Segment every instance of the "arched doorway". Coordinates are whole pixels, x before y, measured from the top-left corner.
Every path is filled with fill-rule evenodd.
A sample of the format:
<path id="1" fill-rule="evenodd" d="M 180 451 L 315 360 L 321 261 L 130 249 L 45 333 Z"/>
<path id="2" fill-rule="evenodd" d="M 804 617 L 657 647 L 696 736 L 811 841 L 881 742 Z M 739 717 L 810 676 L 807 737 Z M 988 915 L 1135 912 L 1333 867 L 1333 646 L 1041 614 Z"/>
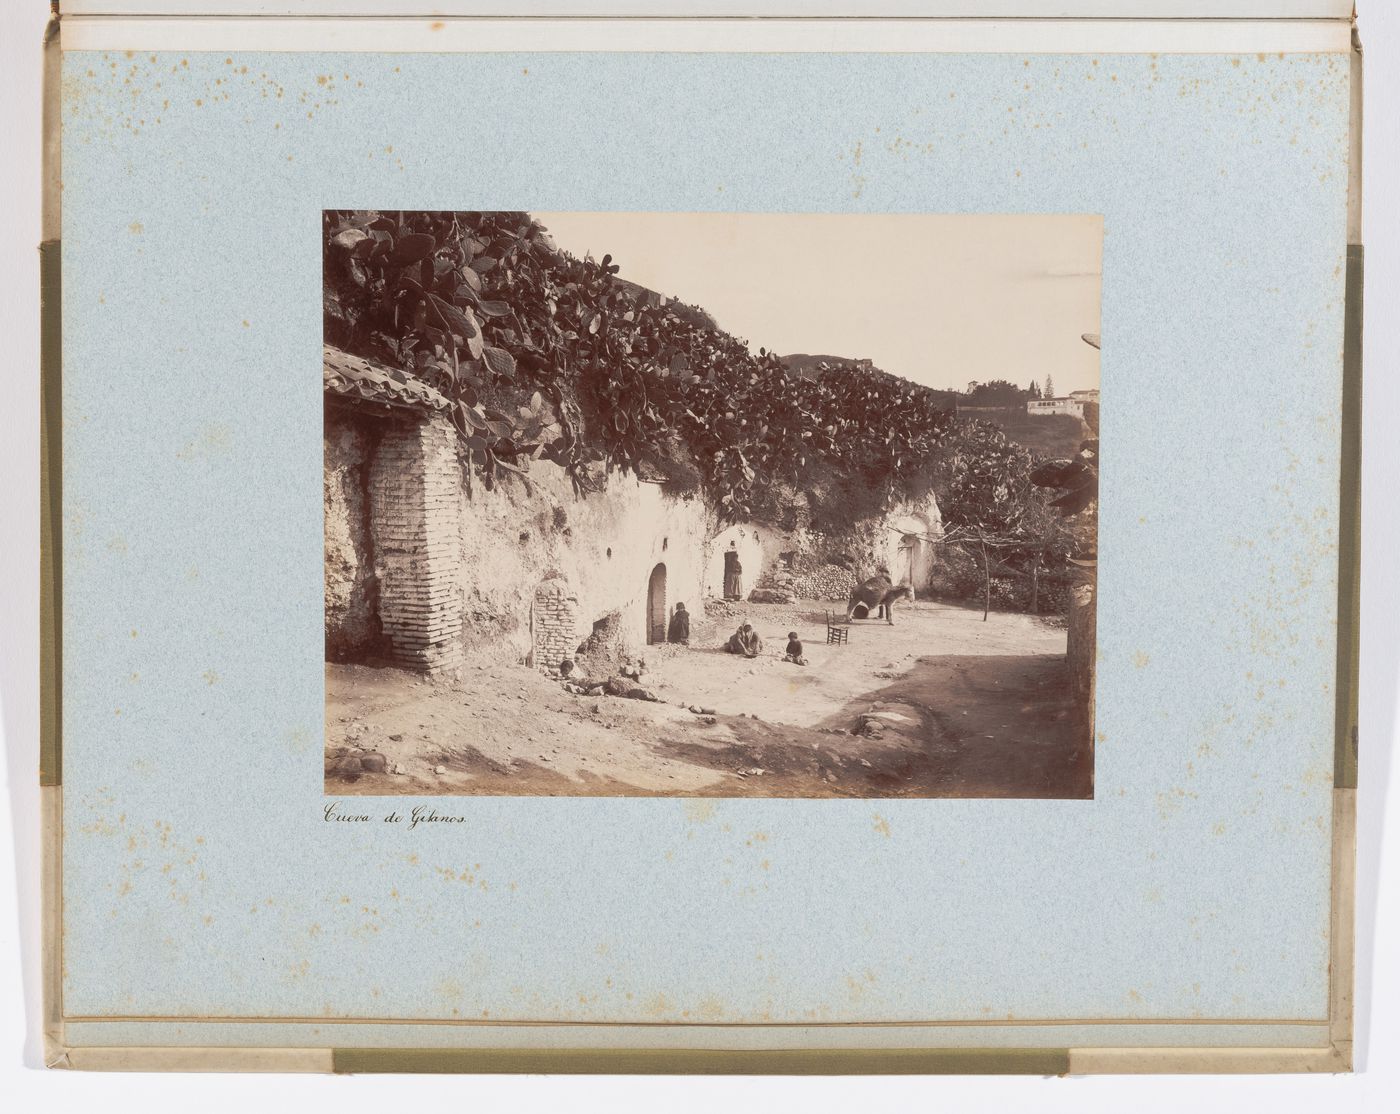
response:
<path id="1" fill-rule="evenodd" d="M 886 521 L 886 526 L 889 530 L 888 566 L 891 579 L 895 585 L 906 584 L 917 592 L 927 588 L 933 571 L 933 558 L 932 535 L 935 528 L 928 516 L 921 513 L 909 513 Z"/>
<path id="2" fill-rule="evenodd" d="M 666 639 L 667 616 L 666 611 L 666 567 L 664 563 L 659 563 L 653 569 L 649 579 L 646 614 L 647 620 L 647 644 L 664 643 Z"/>
<path id="3" fill-rule="evenodd" d="M 905 533 L 898 544 L 896 565 L 892 572 L 892 580 L 896 585 L 908 584 L 912 591 L 915 587 L 920 551 L 923 543 L 917 534 Z"/>

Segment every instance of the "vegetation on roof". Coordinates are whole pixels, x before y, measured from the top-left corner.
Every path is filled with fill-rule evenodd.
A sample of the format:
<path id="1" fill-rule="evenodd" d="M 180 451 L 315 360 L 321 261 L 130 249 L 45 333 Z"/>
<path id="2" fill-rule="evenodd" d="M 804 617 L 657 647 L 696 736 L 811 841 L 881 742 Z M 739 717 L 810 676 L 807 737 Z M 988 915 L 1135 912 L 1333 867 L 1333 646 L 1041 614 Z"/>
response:
<path id="1" fill-rule="evenodd" d="M 873 368 L 851 363 L 796 367 L 721 330 L 706 311 L 665 299 L 621 278 L 613 259 L 578 259 L 559 249 L 543 226 L 524 212 L 398 212 L 336 210 L 325 212 L 324 316 L 327 342 L 413 373 L 447 395 L 469 468 L 490 484 L 506 473 L 527 476 L 531 460 L 547 459 L 566 469 L 581 490 L 596 489 L 610 469 L 662 475 L 680 491 L 704 490 L 725 518 L 780 520 L 786 503 L 839 491 L 859 500 L 861 513 L 874 513 L 935 489 L 947 524 L 1002 536 L 1043 525 L 1045 501 L 1030 482 L 1031 456 L 993 426 L 955 419 L 946 392 L 936 392 Z M 839 287 L 833 286 L 831 312 L 840 313 Z"/>

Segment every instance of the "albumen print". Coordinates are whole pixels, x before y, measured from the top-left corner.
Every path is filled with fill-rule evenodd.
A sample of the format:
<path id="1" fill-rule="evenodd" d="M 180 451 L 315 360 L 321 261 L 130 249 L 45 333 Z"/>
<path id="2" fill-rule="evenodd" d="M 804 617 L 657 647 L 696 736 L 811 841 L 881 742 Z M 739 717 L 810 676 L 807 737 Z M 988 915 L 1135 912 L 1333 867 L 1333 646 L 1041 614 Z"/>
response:
<path id="1" fill-rule="evenodd" d="M 326 790 L 329 794 L 1091 798 L 1098 471 L 1101 219 L 1091 215 L 885 215 L 335 211 L 324 212 Z"/>

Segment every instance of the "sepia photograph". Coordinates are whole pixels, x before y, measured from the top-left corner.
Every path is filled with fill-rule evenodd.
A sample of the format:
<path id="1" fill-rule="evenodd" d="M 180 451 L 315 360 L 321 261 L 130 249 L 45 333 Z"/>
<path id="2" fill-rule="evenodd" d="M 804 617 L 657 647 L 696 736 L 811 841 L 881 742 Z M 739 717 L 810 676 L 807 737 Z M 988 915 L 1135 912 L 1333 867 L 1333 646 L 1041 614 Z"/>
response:
<path id="1" fill-rule="evenodd" d="M 1102 218 L 1089 214 L 854 214 L 326 210 L 323 214 L 326 794 L 421 795 L 1092 799 L 1094 792 L 1094 683 L 1100 404 L 1099 375 Z"/>

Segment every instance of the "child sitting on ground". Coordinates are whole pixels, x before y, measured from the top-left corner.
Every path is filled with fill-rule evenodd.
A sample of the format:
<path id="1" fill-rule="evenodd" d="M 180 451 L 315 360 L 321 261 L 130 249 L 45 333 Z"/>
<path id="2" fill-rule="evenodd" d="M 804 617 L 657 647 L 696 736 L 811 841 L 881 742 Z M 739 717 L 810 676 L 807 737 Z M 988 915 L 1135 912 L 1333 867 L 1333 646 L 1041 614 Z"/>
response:
<path id="1" fill-rule="evenodd" d="M 808 664 L 804 655 L 803 646 L 796 632 L 789 632 L 788 639 L 784 660 L 791 663 L 804 666 Z"/>

